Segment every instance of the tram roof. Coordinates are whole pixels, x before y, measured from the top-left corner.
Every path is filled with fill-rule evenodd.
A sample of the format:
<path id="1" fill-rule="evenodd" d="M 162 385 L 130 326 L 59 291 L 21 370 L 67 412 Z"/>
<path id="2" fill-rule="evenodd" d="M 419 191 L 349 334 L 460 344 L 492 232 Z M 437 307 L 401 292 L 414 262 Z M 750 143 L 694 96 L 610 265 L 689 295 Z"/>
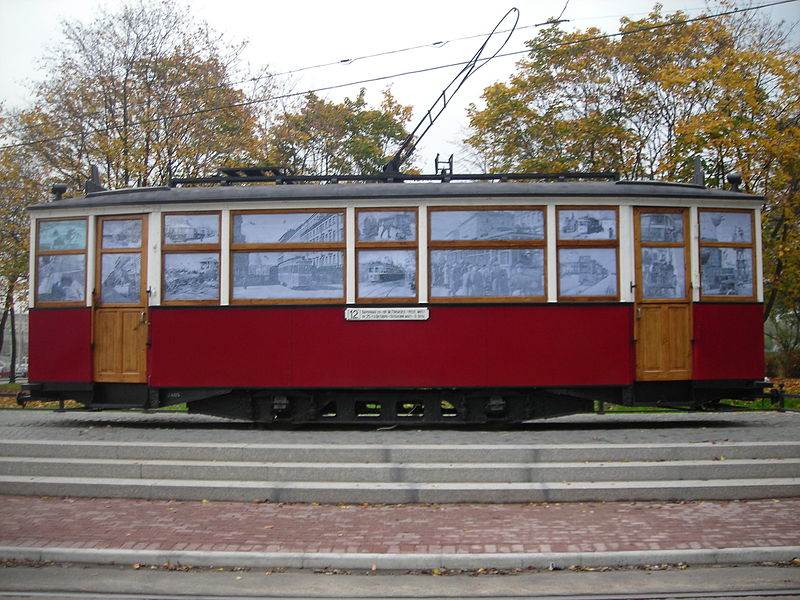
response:
<path id="1" fill-rule="evenodd" d="M 496 182 L 438 182 L 303 184 L 198 186 L 133 188 L 93 192 L 80 197 L 68 198 L 28 207 L 29 211 L 74 208 L 88 209 L 113 206 L 189 205 L 201 203 L 218 204 L 275 201 L 309 201 L 384 200 L 388 202 L 400 200 L 456 198 L 460 199 L 491 198 L 577 198 L 591 202 L 591 198 L 668 198 L 674 200 L 726 200 L 759 201 L 764 197 L 736 191 L 707 188 L 701 185 L 650 181 L 619 181 Z"/>

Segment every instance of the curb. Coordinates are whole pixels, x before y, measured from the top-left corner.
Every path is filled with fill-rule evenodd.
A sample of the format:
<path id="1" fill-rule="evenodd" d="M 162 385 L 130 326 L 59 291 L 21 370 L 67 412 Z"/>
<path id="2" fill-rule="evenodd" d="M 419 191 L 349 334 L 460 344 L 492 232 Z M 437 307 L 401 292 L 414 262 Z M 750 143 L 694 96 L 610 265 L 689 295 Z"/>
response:
<path id="1" fill-rule="evenodd" d="M 438 568 L 471 570 L 482 568 L 514 569 L 531 567 L 539 569 L 562 569 L 571 566 L 594 567 L 623 567 L 666 564 L 741 564 L 790 561 L 800 556 L 800 546 L 705 549 L 687 549 L 640 551 L 548 553 L 502 553 L 460 554 L 431 553 L 425 554 L 356 553 L 224 552 L 152 550 L 18 547 L 0 545 L 0 557 L 9 560 L 21 560 L 126 565 L 142 564 L 155 565 L 169 564 L 202 567 L 285 568 L 316 568 L 418 570 Z"/>

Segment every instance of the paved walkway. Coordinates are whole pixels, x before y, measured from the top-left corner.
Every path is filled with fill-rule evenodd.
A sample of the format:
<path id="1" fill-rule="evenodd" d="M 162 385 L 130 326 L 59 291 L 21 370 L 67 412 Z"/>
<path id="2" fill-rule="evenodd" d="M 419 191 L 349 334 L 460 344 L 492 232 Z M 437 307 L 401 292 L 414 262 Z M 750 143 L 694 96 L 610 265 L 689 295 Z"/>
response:
<path id="1" fill-rule="evenodd" d="M 4 496 L 0 498 L 0 557 L 125 563 L 144 562 L 254 566 L 366 565 L 380 563 L 380 568 L 415 568 L 442 565 L 505 567 L 517 564 L 617 564 L 729 562 L 757 562 L 761 560 L 789 560 L 800 555 L 800 499 L 740 501 L 530 504 L 520 505 L 328 505 L 208 502 L 183 502 L 118 499 L 74 499 Z"/>

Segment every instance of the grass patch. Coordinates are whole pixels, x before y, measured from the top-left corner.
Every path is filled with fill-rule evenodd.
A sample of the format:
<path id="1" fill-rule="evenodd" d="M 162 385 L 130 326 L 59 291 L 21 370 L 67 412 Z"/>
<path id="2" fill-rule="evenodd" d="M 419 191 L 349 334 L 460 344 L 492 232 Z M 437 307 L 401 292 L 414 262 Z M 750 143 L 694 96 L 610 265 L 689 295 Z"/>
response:
<path id="1" fill-rule="evenodd" d="M 605 413 L 648 413 L 679 412 L 683 412 L 682 410 L 673 408 L 652 406 L 630 406 L 606 403 L 605 403 L 603 407 Z M 600 406 L 600 402 L 595 402 L 594 412 L 599 412 Z"/>
<path id="2" fill-rule="evenodd" d="M 758 400 L 747 401 L 730 399 L 722 401 L 723 406 L 755 410 L 775 410 L 779 407 L 769 398 L 756 399 Z M 608 413 L 623 412 L 627 413 L 669 412 L 684 412 L 680 409 L 674 409 L 650 406 L 628 406 L 612 404 L 605 404 L 604 411 Z M 776 378 L 771 380 L 775 389 L 782 383 L 784 391 L 788 396 L 795 395 L 800 396 L 800 379 L 784 379 Z M 784 405 L 785 410 L 800 410 L 800 398 L 786 397 Z M 599 411 L 599 402 L 595 402 L 595 411 Z M 764 393 L 768 394 L 771 388 L 767 388 Z"/>

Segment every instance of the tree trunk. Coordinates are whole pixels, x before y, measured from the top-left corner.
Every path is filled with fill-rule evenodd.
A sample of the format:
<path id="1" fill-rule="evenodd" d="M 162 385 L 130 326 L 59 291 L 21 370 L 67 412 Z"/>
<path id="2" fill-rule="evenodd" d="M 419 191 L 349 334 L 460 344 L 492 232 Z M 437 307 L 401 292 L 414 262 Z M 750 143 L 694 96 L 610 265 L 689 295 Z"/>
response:
<path id="1" fill-rule="evenodd" d="M 4 346 L 5 329 L 9 314 L 12 307 L 14 283 L 10 283 L 6 294 L 2 316 L 0 319 L 0 354 Z M 13 343 L 12 345 L 12 355 L 13 353 Z M 13 363 L 13 356 L 12 361 Z"/>
<path id="2" fill-rule="evenodd" d="M 2 316 L 0 319 L 0 352 L 1 354 L 4 344 L 4 340 L 5 328 L 7 320 L 10 307 L 10 302 L 12 295 L 11 289 L 13 289 L 12 286 L 7 293 L 4 305 Z"/>
<path id="3" fill-rule="evenodd" d="M 13 384 L 16 380 L 17 341 L 16 338 L 15 315 L 13 302 L 13 298 L 12 300 L 9 312 L 11 329 L 10 333 L 11 335 L 11 358 L 9 370 L 9 382 Z"/>

